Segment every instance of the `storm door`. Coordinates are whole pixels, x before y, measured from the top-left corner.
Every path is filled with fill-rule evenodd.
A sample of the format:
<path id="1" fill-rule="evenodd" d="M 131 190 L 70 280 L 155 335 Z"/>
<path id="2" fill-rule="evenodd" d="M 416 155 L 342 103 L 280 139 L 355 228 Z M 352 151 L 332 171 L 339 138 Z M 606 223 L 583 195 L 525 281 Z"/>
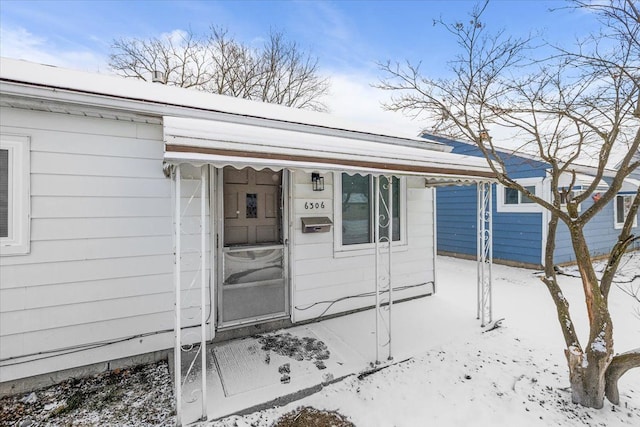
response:
<path id="1" fill-rule="evenodd" d="M 288 312 L 286 249 L 283 236 L 283 175 L 281 171 L 276 172 L 266 169 L 260 171 L 249 168 L 239 170 L 229 167 L 223 169 L 222 191 L 223 195 L 222 208 L 223 212 L 221 262 L 218 299 L 221 326 L 231 326 L 285 316 Z"/>

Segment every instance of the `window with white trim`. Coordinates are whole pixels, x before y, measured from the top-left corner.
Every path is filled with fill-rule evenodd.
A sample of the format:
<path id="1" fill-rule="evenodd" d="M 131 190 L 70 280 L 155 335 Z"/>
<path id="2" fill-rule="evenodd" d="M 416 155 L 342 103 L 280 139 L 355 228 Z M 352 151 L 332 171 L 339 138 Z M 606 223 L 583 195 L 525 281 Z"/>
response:
<path id="1" fill-rule="evenodd" d="M 352 175 L 342 173 L 339 178 L 337 187 L 336 238 L 338 242 L 338 248 L 344 250 L 360 249 L 372 247 L 375 242 L 375 228 L 376 196 L 378 192 L 374 187 L 375 180 L 372 175 L 362 175 L 358 174 Z M 406 226 L 404 218 L 405 206 L 405 200 L 404 195 L 405 183 L 403 179 L 392 177 L 392 215 L 393 241 L 401 244 L 404 240 L 404 230 Z M 380 205 L 379 212 L 380 236 L 387 236 L 387 230 L 382 226 L 388 222 L 388 214 L 384 206 L 389 204 L 387 187 L 388 179 L 380 176 L 379 185 L 383 187 L 382 196 L 377 200 Z"/>
<path id="2" fill-rule="evenodd" d="M 30 142 L 28 137 L 22 136 L 1 134 L 0 139 L 0 251 L 1 255 L 25 254 L 29 252 L 30 205 L 29 185 L 30 177 Z"/>
<path id="3" fill-rule="evenodd" d="M 615 199 L 614 204 L 614 226 L 616 229 L 620 229 L 623 227 L 632 205 L 635 196 L 635 192 L 634 194 L 618 194 Z M 637 213 L 634 219 L 633 227 L 637 227 Z"/>
<path id="4" fill-rule="evenodd" d="M 497 212 L 519 212 L 523 213 L 530 212 L 541 212 L 541 207 L 526 195 L 518 190 L 502 186 L 498 186 L 496 193 L 497 207 Z M 531 193 L 539 197 L 542 195 L 542 177 L 530 178 L 518 179 L 515 181 Z"/>
<path id="5" fill-rule="evenodd" d="M 561 209 L 565 212 L 567 212 L 567 201 L 575 199 L 578 195 L 582 193 L 582 187 L 575 187 L 571 191 L 567 191 L 567 188 L 563 188 L 559 189 L 560 193 L 560 197 Z M 582 211 L 582 203 L 577 204 L 577 211 L 580 212 Z"/>

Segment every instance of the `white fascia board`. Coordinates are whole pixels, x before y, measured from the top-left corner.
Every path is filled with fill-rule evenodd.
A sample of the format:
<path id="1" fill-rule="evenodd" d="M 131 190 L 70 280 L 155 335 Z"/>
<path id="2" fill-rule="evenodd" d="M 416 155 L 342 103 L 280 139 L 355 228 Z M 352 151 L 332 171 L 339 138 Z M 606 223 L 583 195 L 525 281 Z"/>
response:
<path id="1" fill-rule="evenodd" d="M 591 185 L 595 179 L 595 176 L 590 175 L 582 173 L 576 173 L 575 178 L 574 187 L 581 187 L 585 188 Z M 567 172 L 560 176 L 558 184 L 560 188 L 564 187 L 568 187 L 571 183 L 573 176 L 571 173 Z M 604 180 L 600 180 L 597 185 L 596 191 L 605 191 L 610 187 Z"/>
<path id="2" fill-rule="evenodd" d="M 635 179 L 631 178 L 626 178 L 623 182 L 623 184 L 619 192 L 621 193 L 626 192 L 636 192 L 638 188 L 639 186 L 640 188 L 640 180 Z"/>

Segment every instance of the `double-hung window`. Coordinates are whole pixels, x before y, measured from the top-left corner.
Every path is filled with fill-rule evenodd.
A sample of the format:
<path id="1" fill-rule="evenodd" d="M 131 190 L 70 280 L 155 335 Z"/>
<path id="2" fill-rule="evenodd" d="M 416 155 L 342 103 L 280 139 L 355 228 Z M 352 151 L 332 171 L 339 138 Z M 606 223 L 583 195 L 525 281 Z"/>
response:
<path id="1" fill-rule="evenodd" d="M 380 240 L 387 240 L 389 235 L 389 210 L 392 210 L 391 221 L 393 241 L 398 242 L 402 240 L 402 231 L 405 226 L 402 213 L 404 210 L 402 193 L 403 187 L 401 180 L 396 177 L 391 178 L 392 192 L 392 203 L 389 203 L 389 179 L 383 176 L 376 180 L 372 175 L 350 175 L 342 172 L 340 179 L 339 201 L 340 205 L 340 224 L 338 224 L 338 236 L 342 249 L 348 249 L 363 248 L 375 242 L 376 210 L 376 202 L 378 205 L 379 219 L 378 223 Z M 375 188 L 376 182 L 379 188 Z"/>
<path id="2" fill-rule="evenodd" d="M 541 207 L 525 194 L 517 190 L 499 185 L 496 192 L 497 206 L 497 212 L 503 212 L 522 213 L 541 212 Z M 525 178 L 515 180 L 530 193 L 539 197 L 542 197 L 542 178 Z"/>
<path id="3" fill-rule="evenodd" d="M 628 215 L 635 196 L 635 192 L 634 194 L 618 194 L 615 199 L 614 206 L 614 226 L 616 229 L 620 229 L 623 227 Z M 633 227 L 637 227 L 637 214 L 634 220 Z"/>
<path id="4" fill-rule="evenodd" d="M 1 255 L 24 254 L 29 253 L 29 229 L 30 207 L 29 184 L 30 178 L 29 137 L 3 134 L 0 137 L 0 251 Z"/>
<path id="5" fill-rule="evenodd" d="M 515 189 L 504 187 L 504 203 L 507 205 L 513 205 L 526 204 L 535 203 L 528 196 Z M 532 194 L 536 194 L 536 188 L 533 184 L 532 186 L 524 186 L 523 188 L 528 191 Z"/>

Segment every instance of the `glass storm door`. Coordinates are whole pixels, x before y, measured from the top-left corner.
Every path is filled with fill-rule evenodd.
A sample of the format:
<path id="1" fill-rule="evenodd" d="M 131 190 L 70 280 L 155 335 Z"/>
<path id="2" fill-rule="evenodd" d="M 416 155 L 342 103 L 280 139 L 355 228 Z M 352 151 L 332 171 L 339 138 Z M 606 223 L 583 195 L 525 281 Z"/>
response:
<path id="1" fill-rule="evenodd" d="M 288 305 L 286 267 L 286 249 L 283 241 L 282 222 L 283 203 L 282 194 L 282 172 L 275 172 L 267 169 L 259 171 L 249 168 L 238 170 L 227 166 L 223 171 L 223 237 L 224 243 L 220 259 L 222 263 L 221 270 L 222 276 L 219 282 L 219 298 L 218 303 L 221 327 L 258 321 L 287 315 Z"/>

